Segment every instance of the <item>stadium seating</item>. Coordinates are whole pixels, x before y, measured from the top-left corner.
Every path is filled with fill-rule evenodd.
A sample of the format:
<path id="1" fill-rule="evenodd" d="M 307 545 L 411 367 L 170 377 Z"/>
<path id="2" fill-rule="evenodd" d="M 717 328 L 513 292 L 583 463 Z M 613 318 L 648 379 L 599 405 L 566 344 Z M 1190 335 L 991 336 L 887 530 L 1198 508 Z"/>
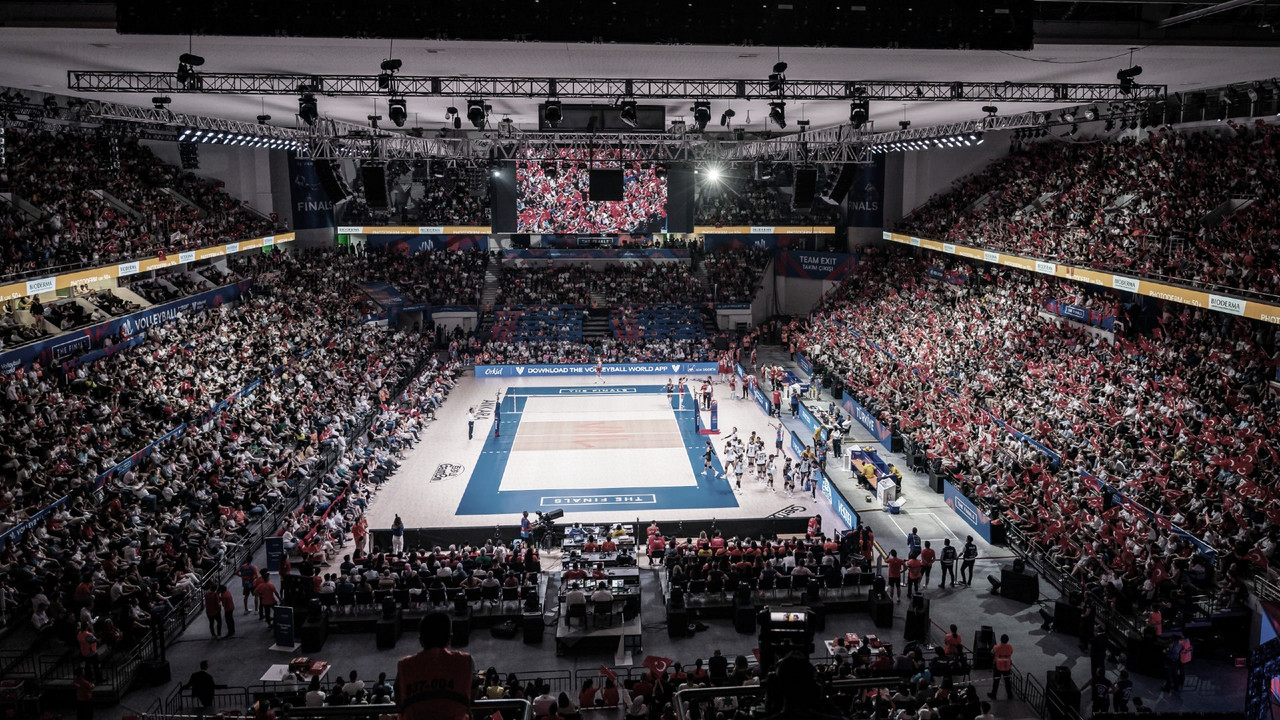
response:
<path id="1" fill-rule="evenodd" d="M 1259 158 L 1273 156 L 1280 141 L 1280 127 L 1258 121 L 1252 127 L 1229 122 L 1208 131 L 1180 133 L 1166 128 L 1148 133 L 1147 142 L 1041 142 L 1013 152 L 974 175 L 957 181 L 950 192 L 933 198 L 904 219 L 900 227 L 913 235 L 1017 253 L 1085 267 L 1188 282 L 1203 287 L 1273 295 L 1280 291 L 1280 254 L 1273 231 L 1280 206 L 1275 188 L 1280 185 L 1280 170 Z"/>

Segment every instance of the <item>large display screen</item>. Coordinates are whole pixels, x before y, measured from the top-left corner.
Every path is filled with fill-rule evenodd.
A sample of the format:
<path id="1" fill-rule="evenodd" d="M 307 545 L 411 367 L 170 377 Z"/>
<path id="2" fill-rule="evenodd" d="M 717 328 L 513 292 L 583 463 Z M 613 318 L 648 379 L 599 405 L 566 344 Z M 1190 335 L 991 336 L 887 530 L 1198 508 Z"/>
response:
<path id="1" fill-rule="evenodd" d="M 588 233 L 650 233 L 666 231 L 667 205 L 667 180 L 656 172 L 653 165 L 625 157 L 619 158 L 619 151 L 596 149 L 589 158 L 583 153 L 569 149 L 562 149 L 558 160 L 521 161 L 516 164 L 516 198 L 517 232 L 535 234 Z M 623 199 L 619 201 L 593 201 L 590 196 L 590 169 L 619 169 L 623 170 Z"/>

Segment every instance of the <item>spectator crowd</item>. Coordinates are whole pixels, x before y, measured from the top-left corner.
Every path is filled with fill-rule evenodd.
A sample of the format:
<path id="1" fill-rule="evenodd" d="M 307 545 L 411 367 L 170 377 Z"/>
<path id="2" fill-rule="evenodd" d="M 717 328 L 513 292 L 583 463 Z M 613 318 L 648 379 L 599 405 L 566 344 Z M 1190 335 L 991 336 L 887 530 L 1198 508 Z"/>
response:
<path id="1" fill-rule="evenodd" d="M 923 237 L 1022 254 L 1090 268 L 1188 282 L 1198 286 L 1272 295 L 1280 294 L 1280 235 L 1275 231 L 1280 214 L 1280 166 L 1275 155 L 1280 144 L 1280 126 L 1257 121 L 1252 127 L 1231 122 L 1199 132 L 1176 132 L 1168 128 L 1152 131 L 1142 140 L 1084 143 L 1041 142 L 1017 149 L 976 174 L 957 181 L 950 192 L 935 196 L 902 221 L 901 230 Z"/>
<path id="2" fill-rule="evenodd" d="M 518 231 L 524 233 L 648 233 L 665 231 L 667 211 L 667 184 L 665 175 L 659 177 L 652 166 L 633 157 L 623 157 L 620 150 L 603 148 L 594 150 L 590 157 L 577 150 L 561 148 L 557 162 L 518 162 L 516 168 L 516 207 Z M 589 165 L 594 168 L 612 167 L 623 171 L 623 198 L 620 202 L 591 200 Z"/>

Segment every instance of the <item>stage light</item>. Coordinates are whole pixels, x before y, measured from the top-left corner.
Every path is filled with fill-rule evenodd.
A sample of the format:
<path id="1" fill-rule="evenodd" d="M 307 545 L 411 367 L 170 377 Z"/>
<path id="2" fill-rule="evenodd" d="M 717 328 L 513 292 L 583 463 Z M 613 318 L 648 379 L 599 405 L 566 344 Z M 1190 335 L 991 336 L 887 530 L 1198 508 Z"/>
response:
<path id="1" fill-rule="evenodd" d="M 981 108 L 983 112 L 987 114 L 988 118 L 996 115 L 998 111 L 997 107 L 988 105 Z"/>
<path id="2" fill-rule="evenodd" d="M 654 171 L 655 177 L 659 179 L 665 179 L 667 176 L 667 169 L 663 166 L 659 165 Z"/>
<path id="3" fill-rule="evenodd" d="M 627 126 L 633 128 L 637 127 L 638 121 L 637 104 L 634 99 L 625 99 L 620 102 L 619 119 Z"/>
<path id="4" fill-rule="evenodd" d="M 709 101 L 703 100 L 696 101 L 691 109 L 695 126 L 700 131 L 704 130 L 709 122 L 711 117 L 711 105 Z"/>
<path id="5" fill-rule="evenodd" d="M 707 179 L 711 182 L 718 182 L 721 177 L 721 172 L 719 168 L 713 166 L 708 168 L 707 173 Z"/>
<path id="6" fill-rule="evenodd" d="M 393 58 L 382 61 L 380 68 L 383 72 L 390 73 L 397 73 L 402 67 L 402 60 Z"/>
<path id="7" fill-rule="evenodd" d="M 185 53 L 180 55 L 176 78 L 179 84 L 185 88 L 192 89 L 197 89 L 203 84 L 195 68 L 204 65 L 204 58 L 190 53 Z"/>
<path id="8" fill-rule="evenodd" d="M 1120 84 L 1119 89 L 1122 94 L 1131 94 L 1136 84 L 1134 78 L 1142 73 L 1142 66 L 1134 66 L 1129 68 L 1118 71 L 1116 76 Z"/>
<path id="9" fill-rule="evenodd" d="M 309 126 L 314 126 L 318 118 L 318 105 L 314 95 L 308 92 L 301 95 L 299 99 L 299 107 L 298 116 Z"/>
<path id="10" fill-rule="evenodd" d="M 1085 110 L 1084 115 L 1084 119 L 1087 121 L 1092 121 L 1097 119 L 1098 115 L 1098 108 L 1095 106 L 1091 106 Z"/>
<path id="11" fill-rule="evenodd" d="M 271 116 L 267 114 L 258 115 L 256 119 L 258 124 L 263 125 L 267 124 L 271 117 Z"/>
<path id="12" fill-rule="evenodd" d="M 170 97 L 165 96 L 158 96 L 152 98 L 153 107 L 157 110 L 163 110 L 172 102 Z"/>
<path id="13" fill-rule="evenodd" d="M 854 128 L 860 130 L 865 125 L 869 118 L 869 101 L 864 98 L 859 98 L 851 101 L 850 112 L 850 121 Z"/>
<path id="14" fill-rule="evenodd" d="M 405 98 L 393 98 L 388 101 L 388 115 L 396 127 L 403 127 L 407 119 L 407 103 Z"/>
<path id="15" fill-rule="evenodd" d="M 1065 110 L 1059 113 L 1059 119 L 1064 122 L 1075 122 L 1076 116 L 1073 110 Z"/>
<path id="16" fill-rule="evenodd" d="M 467 115 L 468 119 L 475 128 L 482 129 L 485 127 L 489 108 L 482 99 L 468 99 L 467 104 L 468 110 Z"/>
<path id="17" fill-rule="evenodd" d="M 559 126 L 563 120 L 563 111 L 561 101 L 554 98 L 548 98 L 544 106 L 544 119 L 549 126 L 555 128 Z"/>
<path id="18" fill-rule="evenodd" d="M 728 126 L 730 122 L 735 116 L 735 111 L 730 108 L 725 110 L 722 114 L 720 121 L 720 126 Z"/>
<path id="19" fill-rule="evenodd" d="M 785 129 L 786 125 L 785 112 L 786 101 L 778 100 L 769 103 L 770 109 L 768 117 L 774 123 L 781 129 Z"/>

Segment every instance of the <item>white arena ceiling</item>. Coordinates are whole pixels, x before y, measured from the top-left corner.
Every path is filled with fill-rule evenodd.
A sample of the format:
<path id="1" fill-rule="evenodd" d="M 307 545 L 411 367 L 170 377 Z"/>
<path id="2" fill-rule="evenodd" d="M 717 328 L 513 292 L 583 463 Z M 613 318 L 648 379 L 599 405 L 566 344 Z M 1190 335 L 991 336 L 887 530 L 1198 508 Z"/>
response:
<path id="1" fill-rule="evenodd" d="M 393 55 L 403 60 L 403 75 L 716 79 L 766 77 L 778 56 L 777 48 L 696 46 L 559 44 L 397 40 Z M 789 78 L 820 80 L 880 80 L 999 81 L 1047 83 L 1115 83 L 1115 72 L 1129 65 L 1129 45 L 1064 44 L 1039 46 L 1030 52 L 861 49 L 782 48 Z M 0 28 L 0 85 L 68 95 L 66 70 L 173 71 L 189 44 L 186 36 L 120 35 L 108 29 Z M 389 48 L 386 40 L 238 37 L 195 37 L 192 51 L 206 59 L 203 71 L 375 75 Z M 1140 84 L 1167 84 L 1170 93 L 1280 76 L 1280 51 L 1273 47 L 1151 46 L 1135 49 L 1132 61 L 1144 68 Z M 172 111 L 251 121 L 265 109 L 273 124 L 294 126 L 297 97 L 172 94 Z M 982 117 L 981 102 L 872 102 L 871 115 L 876 131 L 894 130 L 905 112 L 914 127 Z M 788 132 L 801 117 L 817 128 L 848 122 L 847 101 L 792 101 L 787 104 Z M 364 125 L 369 114 L 387 115 L 385 99 L 319 97 L 319 114 Z M 445 106 L 465 108 L 465 98 L 408 98 L 409 127 L 442 128 Z M 542 98 L 485 98 L 493 105 L 493 122 L 508 116 L 521 128 L 536 129 L 536 105 Z M 734 126 L 757 132 L 766 129 L 767 101 L 734 101 Z M 149 106 L 150 95 L 107 93 L 80 96 Z M 997 102 L 1001 114 L 1050 109 L 1055 105 Z M 666 101 L 668 120 L 689 116 L 690 100 Z M 712 101 L 713 126 L 729 103 Z"/>

